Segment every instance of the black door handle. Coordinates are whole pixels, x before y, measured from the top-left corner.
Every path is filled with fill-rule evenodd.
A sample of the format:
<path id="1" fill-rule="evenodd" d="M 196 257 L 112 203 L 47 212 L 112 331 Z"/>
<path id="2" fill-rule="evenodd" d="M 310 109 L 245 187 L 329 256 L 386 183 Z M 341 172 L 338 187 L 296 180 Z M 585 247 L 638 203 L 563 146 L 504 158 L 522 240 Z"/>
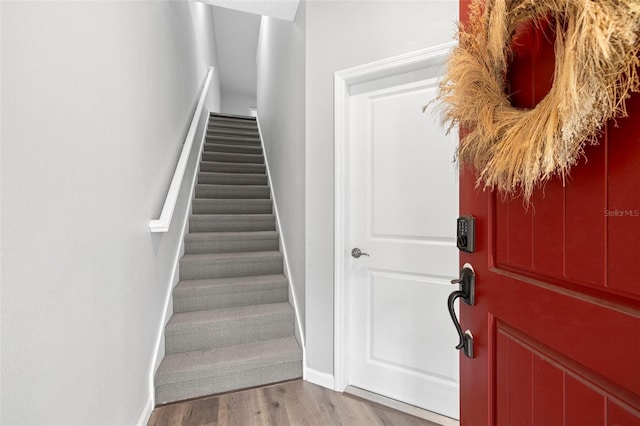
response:
<path id="1" fill-rule="evenodd" d="M 475 274 L 471 265 L 465 264 L 460 273 L 460 278 L 452 280 L 451 283 L 459 285 L 459 289 L 451 293 L 448 298 L 447 304 L 448 310 L 459 336 L 459 342 L 455 349 L 462 349 L 464 354 L 469 358 L 473 358 L 473 337 L 469 331 L 463 333 L 462 329 L 454 310 L 454 303 L 456 299 L 461 298 L 464 303 L 468 305 L 475 305 Z"/>

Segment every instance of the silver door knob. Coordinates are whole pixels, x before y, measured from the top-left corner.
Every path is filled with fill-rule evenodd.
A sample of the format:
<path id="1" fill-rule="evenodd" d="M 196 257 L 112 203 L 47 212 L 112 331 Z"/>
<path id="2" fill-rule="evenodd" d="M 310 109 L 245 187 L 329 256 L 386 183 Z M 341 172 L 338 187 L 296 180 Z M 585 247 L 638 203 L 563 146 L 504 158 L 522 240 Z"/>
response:
<path id="1" fill-rule="evenodd" d="M 353 248 L 351 252 L 351 254 L 354 258 L 358 258 L 362 256 L 371 256 L 367 253 L 362 252 L 359 248 Z"/>

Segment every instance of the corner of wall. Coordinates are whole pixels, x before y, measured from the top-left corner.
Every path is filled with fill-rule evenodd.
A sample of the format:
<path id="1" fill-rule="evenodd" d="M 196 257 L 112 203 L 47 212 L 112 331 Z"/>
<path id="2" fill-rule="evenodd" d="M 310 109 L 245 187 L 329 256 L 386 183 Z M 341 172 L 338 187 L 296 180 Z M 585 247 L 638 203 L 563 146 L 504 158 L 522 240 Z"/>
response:
<path id="1" fill-rule="evenodd" d="M 289 264 L 289 258 L 286 245 L 285 240 L 282 236 L 282 227 L 279 216 L 277 199 L 273 190 L 268 156 L 265 148 L 263 134 L 261 129 L 259 115 L 256 119 L 257 124 L 265 160 L 265 166 L 269 184 L 270 194 L 273 201 L 274 211 L 276 218 L 276 229 L 280 236 L 281 234 L 280 244 L 284 259 L 285 273 L 288 279 L 289 291 L 292 297 L 296 320 L 296 337 L 299 337 L 299 343 L 301 344 L 303 352 L 303 359 L 306 359 L 305 354 L 306 348 L 304 330 L 303 332 L 301 318 L 291 271 Z"/>
<path id="2" fill-rule="evenodd" d="M 341 392 L 345 389 L 335 389 L 335 383 L 334 376 L 331 374 L 321 372 L 311 368 L 305 366 L 304 375 L 304 379 L 309 382 L 335 391 Z"/>
<path id="3" fill-rule="evenodd" d="M 147 400 L 139 417 L 136 423 L 135 422 L 136 426 L 143 426 L 147 425 L 148 422 L 152 413 L 154 404 L 153 397 L 154 396 L 150 396 Z"/>

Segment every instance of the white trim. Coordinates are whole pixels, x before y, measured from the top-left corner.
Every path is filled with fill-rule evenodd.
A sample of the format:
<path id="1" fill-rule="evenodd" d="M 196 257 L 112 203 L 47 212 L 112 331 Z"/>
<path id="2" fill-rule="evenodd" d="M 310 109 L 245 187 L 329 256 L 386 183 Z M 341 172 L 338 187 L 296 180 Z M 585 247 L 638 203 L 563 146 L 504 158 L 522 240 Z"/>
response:
<path id="1" fill-rule="evenodd" d="M 334 79 L 334 169 L 335 176 L 334 181 L 335 204 L 334 209 L 334 341 L 334 390 L 343 391 L 347 386 L 346 358 L 348 337 L 346 328 L 347 320 L 348 293 L 344 291 L 345 253 L 347 249 L 344 239 L 345 229 L 348 229 L 344 212 L 346 208 L 346 186 L 347 180 L 345 163 L 347 158 L 347 152 L 345 144 L 348 138 L 348 125 L 349 121 L 348 112 L 348 93 L 347 82 L 336 72 Z"/>
<path id="2" fill-rule="evenodd" d="M 256 121 L 259 133 L 265 161 L 266 174 L 267 174 L 271 197 L 273 204 L 274 214 L 276 218 L 277 226 L 280 233 L 280 242 L 282 246 L 282 250 L 284 259 L 284 265 L 286 269 L 289 285 L 293 298 L 293 306 L 295 313 L 296 321 L 300 336 L 303 353 L 303 360 L 306 361 L 306 350 L 304 330 L 303 329 L 295 291 L 295 287 L 288 260 L 288 254 L 278 211 L 278 203 L 274 192 L 266 149 L 265 148 L 259 118 L 256 116 Z"/>
<path id="3" fill-rule="evenodd" d="M 419 50 L 377 61 L 370 63 L 357 66 L 335 72 L 335 77 L 342 79 L 348 86 L 382 78 L 400 73 L 405 73 L 425 68 L 434 60 L 448 55 L 458 43 L 454 41 L 432 47 Z M 336 104 L 339 100 L 335 99 Z"/>
<path id="4" fill-rule="evenodd" d="M 348 337 L 347 332 L 348 282 L 345 277 L 345 261 L 348 249 L 344 231 L 348 229 L 347 216 L 347 168 L 349 140 L 349 86 L 378 79 L 393 75 L 414 71 L 428 67 L 434 61 L 443 60 L 458 43 L 451 42 L 433 47 L 358 66 L 335 72 L 334 77 L 334 199 L 335 203 L 334 220 L 334 346 L 334 390 L 344 391 L 348 385 Z"/>
<path id="5" fill-rule="evenodd" d="M 209 86 L 213 76 L 214 71 L 214 67 L 210 66 L 208 69 L 208 73 L 200 95 L 199 101 L 192 119 L 179 159 L 177 163 L 171 183 L 165 199 L 159 219 L 149 221 L 149 228 L 151 232 L 167 232 L 169 229 L 181 186 L 186 170 L 187 163 L 191 153 L 191 150 L 201 116 L 204 104 L 208 96 Z"/>
<path id="6" fill-rule="evenodd" d="M 153 410 L 153 398 L 149 397 L 139 417 L 137 422 L 135 424 L 138 426 L 143 426 L 147 425 Z"/>
<path id="7" fill-rule="evenodd" d="M 330 374 L 321 372 L 307 367 L 305 370 L 305 380 L 311 383 L 330 389 L 334 390 L 334 376 Z"/>
<path id="8" fill-rule="evenodd" d="M 442 426 L 459 426 L 459 421 L 446 416 L 392 399 L 352 386 L 348 386 L 345 393 L 367 400 L 371 401 L 384 406 L 418 417 Z"/>

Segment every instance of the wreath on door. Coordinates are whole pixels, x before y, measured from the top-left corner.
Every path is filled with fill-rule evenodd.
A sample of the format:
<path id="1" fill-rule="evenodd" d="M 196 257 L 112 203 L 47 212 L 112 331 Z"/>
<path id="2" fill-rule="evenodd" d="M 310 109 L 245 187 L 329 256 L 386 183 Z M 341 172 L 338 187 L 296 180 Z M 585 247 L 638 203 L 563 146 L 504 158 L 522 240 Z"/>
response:
<path id="1" fill-rule="evenodd" d="M 443 121 L 451 128 L 458 126 L 462 129 L 457 155 L 459 163 L 473 166 L 478 172 L 477 185 L 511 195 L 522 194 L 527 202 L 534 189 L 555 175 L 566 176 L 584 153 L 585 144 L 595 144 L 603 126 L 609 119 L 626 116 L 625 100 L 640 87 L 638 72 L 640 44 L 640 0 L 472 0 L 469 24 L 461 24 L 458 29 L 458 45 L 449 57 L 447 73 L 441 84 L 438 98 L 443 108 Z M 508 71 L 511 39 L 519 25 L 530 22 L 536 25 L 544 20 L 549 21 L 555 30 L 555 67 L 552 87 L 546 96 L 531 110 L 513 107 L 506 90 L 506 76 Z"/>

